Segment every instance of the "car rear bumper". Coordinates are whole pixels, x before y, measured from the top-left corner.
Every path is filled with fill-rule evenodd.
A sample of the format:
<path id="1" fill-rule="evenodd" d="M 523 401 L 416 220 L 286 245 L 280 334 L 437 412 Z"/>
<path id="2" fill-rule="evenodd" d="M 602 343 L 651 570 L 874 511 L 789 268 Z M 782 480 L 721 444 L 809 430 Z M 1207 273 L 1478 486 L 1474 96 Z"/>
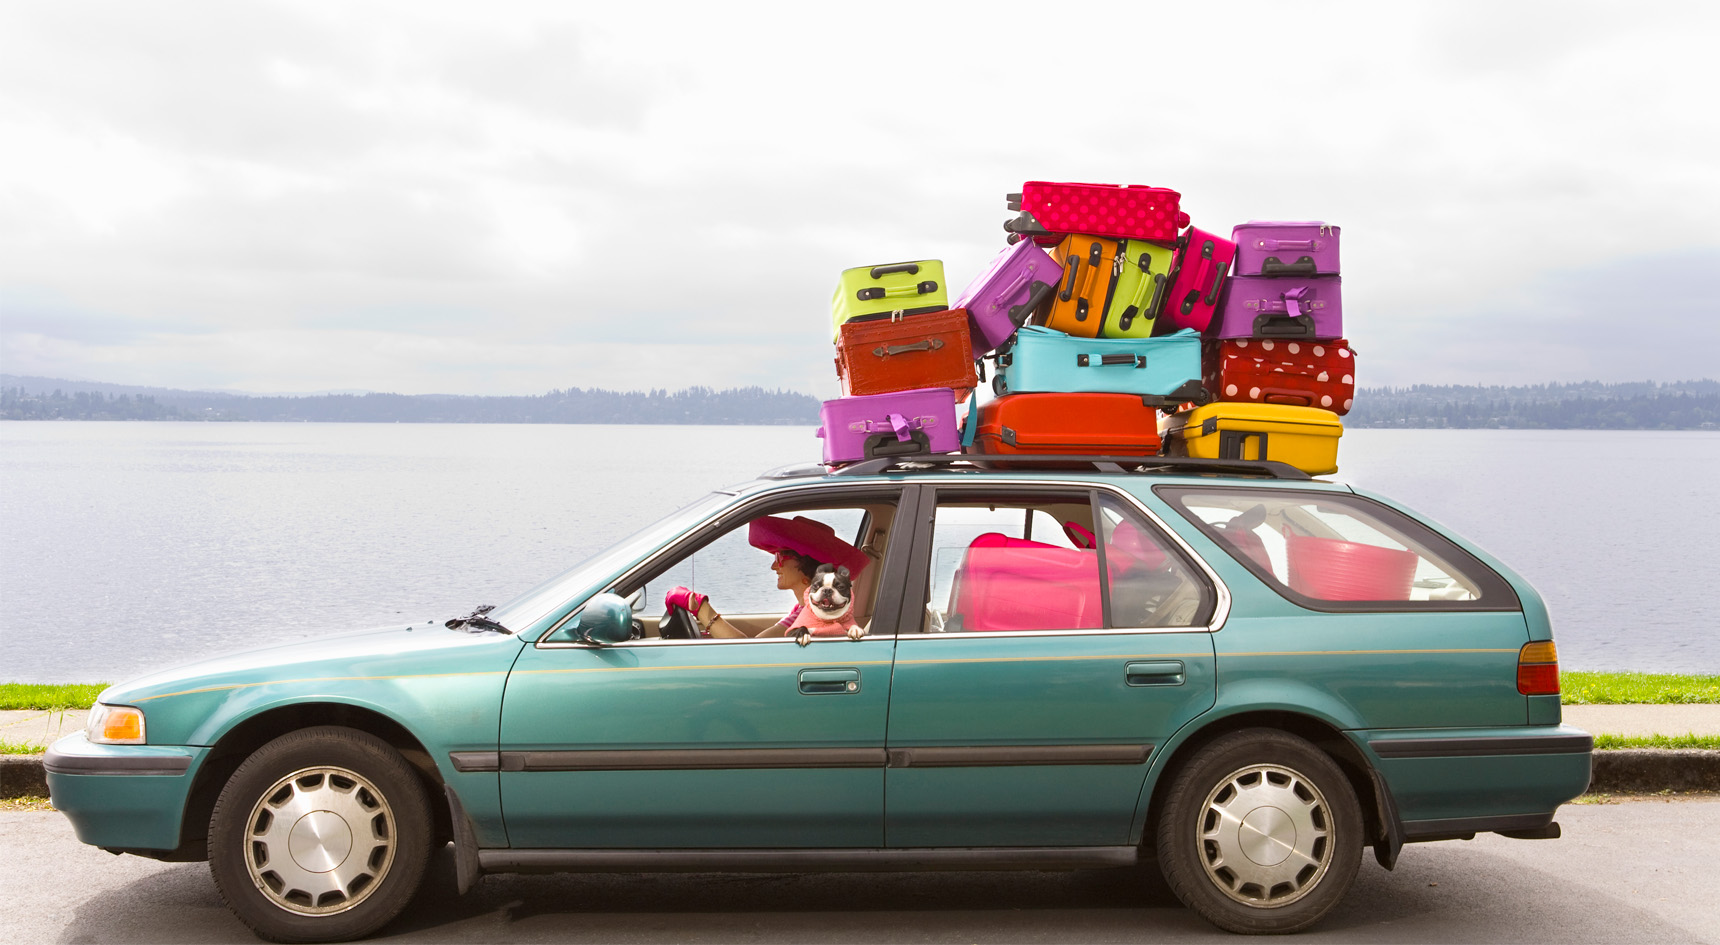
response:
<path id="1" fill-rule="evenodd" d="M 1351 732 L 1391 791 L 1408 840 L 1493 830 L 1530 830 L 1549 823 L 1558 806 L 1582 794 L 1590 782 L 1593 737 L 1569 725 L 1463 729 L 1379 730 Z"/>
<path id="2" fill-rule="evenodd" d="M 70 819 L 79 841 L 108 849 L 173 850 L 180 845 L 180 830 L 187 799 L 198 767 L 210 749 L 195 747 L 141 745 L 99 745 L 90 743 L 81 732 L 57 740 L 44 755 L 43 764 L 53 805 Z"/>

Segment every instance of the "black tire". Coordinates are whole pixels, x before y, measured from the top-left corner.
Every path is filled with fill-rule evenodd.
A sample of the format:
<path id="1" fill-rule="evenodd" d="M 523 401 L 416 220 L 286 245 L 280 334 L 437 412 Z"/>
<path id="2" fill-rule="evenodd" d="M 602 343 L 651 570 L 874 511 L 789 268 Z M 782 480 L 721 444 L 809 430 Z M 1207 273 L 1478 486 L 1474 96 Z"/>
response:
<path id="1" fill-rule="evenodd" d="M 263 939 L 293 943 L 343 941 L 365 936 L 392 920 L 407 904 L 422 881 L 431 852 L 432 822 L 428 799 L 418 774 L 386 741 L 368 733 L 344 727 L 324 726 L 293 731 L 262 746 L 241 764 L 228 781 L 214 806 L 209 833 L 209 863 L 218 890 L 228 907 Z"/>
<path id="2" fill-rule="evenodd" d="M 1175 771 L 1158 816 L 1155 843 L 1161 871 L 1170 887 L 1184 904 L 1226 931 L 1248 934 L 1278 934 L 1302 931 L 1320 920 L 1347 892 L 1357 872 L 1363 840 L 1363 824 L 1354 789 L 1334 762 L 1314 745 L 1293 735 L 1273 729 L 1250 729 L 1224 735 L 1199 750 Z"/>

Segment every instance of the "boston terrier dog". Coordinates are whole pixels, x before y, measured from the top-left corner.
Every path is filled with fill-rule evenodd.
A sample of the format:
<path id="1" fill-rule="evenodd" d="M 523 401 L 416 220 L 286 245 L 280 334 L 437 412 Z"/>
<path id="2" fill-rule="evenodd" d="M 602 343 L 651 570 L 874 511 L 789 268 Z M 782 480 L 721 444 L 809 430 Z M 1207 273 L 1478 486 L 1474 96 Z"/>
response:
<path id="1" fill-rule="evenodd" d="M 805 599 L 814 616 L 826 623 L 837 623 L 848 619 L 846 634 L 850 639 L 859 640 L 865 635 L 865 629 L 852 621 L 853 595 L 851 575 L 846 567 L 826 564 L 819 567 L 813 576 Z M 809 643 L 814 633 L 814 628 L 802 627 L 796 635 L 797 641 L 803 646 Z M 828 631 L 816 635 L 835 635 Z"/>

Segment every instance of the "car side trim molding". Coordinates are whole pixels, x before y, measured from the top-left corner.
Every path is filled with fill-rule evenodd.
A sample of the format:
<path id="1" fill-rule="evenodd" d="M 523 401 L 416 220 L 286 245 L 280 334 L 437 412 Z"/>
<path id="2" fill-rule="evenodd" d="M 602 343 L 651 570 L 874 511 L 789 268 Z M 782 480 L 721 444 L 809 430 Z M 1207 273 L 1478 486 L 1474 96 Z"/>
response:
<path id="1" fill-rule="evenodd" d="M 451 752 L 449 758 L 457 772 L 538 772 L 644 770 L 754 770 L 759 769 L 965 767 L 1103 765 L 1139 765 L 1147 762 L 1155 746 L 1148 744 L 1113 744 L 1105 745 L 945 746 L 898 748 L 732 749 L 485 751 Z"/>
<path id="2" fill-rule="evenodd" d="M 1381 759 L 1542 754 L 1588 753 L 1593 750 L 1594 740 L 1591 734 L 1579 734 L 1509 737 L 1495 737 L 1378 739 L 1369 741 L 1369 745 Z"/>
<path id="3" fill-rule="evenodd" d="M 1079 847 L 905 848 L 707 850 L 695 849 L 490 849 L 478 851 L 479 862 L 484 872 L 769 872 L 979 870 L 1064 870 L 1134 866 L 1139 860 L 1136 846 Z"/>
<path id="4" fill-rule="evenodd" d="M 93 776 L 144 776 L 173 777 L 185 775 L 191 764 L 191 756 L 182 754 L 84 755 L 61 752 L 50 746 L 44 756 L 43 765 L 45 772 L 58 775 Z"/>

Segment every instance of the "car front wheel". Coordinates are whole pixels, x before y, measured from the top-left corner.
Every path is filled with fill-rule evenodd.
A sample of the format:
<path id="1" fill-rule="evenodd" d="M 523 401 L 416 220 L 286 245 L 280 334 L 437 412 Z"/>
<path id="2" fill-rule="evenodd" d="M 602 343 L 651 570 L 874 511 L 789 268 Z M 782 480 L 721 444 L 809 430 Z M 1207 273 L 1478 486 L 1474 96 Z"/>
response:
<path id="1" fill-rule="evenodd" d="M 1314 924 L 1342 899 L 1357 873 L 1364 830 L 1354 790 L 1334 762 L 1311 743 L 1279 730 L 1253 729 L 1226 734 L 1200 749 L 1175 773 L 1160 814 L 1155 843 L 1162 873 L 1179 899 L 1219 927 L 1237 933 L 1266 934 L 1298 932 Z"/>
<path id="2" fill-rule="evenodd" d="M 420 884 L 429 858 L 432 827 L 427 797 L 417 774 L 387 742 L 365 732 L 327 725 L 292 732 L 263 745 L 235 770 L 217 801 L 210 826 L 209 855 L 211 870 L 222 897 L 237 916 L 263 938 L 281 942 L 327 942 L 361 937 L 384 925 L 402 910 Z"/>

